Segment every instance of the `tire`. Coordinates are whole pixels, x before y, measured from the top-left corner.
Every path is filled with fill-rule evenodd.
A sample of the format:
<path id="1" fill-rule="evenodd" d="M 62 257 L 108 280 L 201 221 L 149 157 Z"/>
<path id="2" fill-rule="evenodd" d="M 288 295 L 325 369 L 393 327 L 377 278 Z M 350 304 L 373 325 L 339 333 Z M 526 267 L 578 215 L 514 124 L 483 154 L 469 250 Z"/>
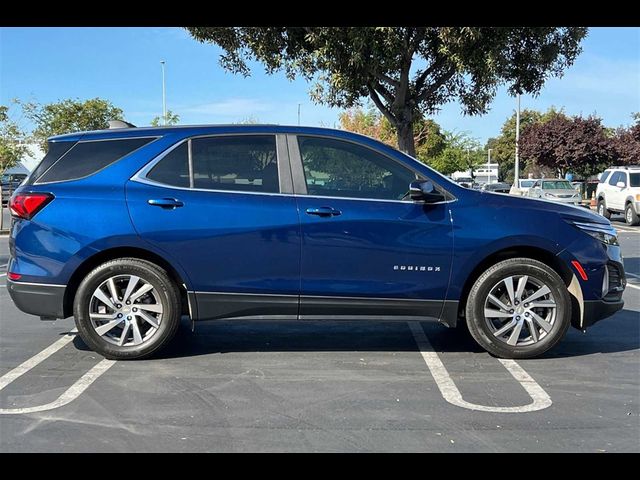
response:
<path id="1" fill-rule="evenodd" d="M 625 209 L 625 219 L 627 224 L 631 226 L 635 226 L 640 224 L 640 217 L 636 213 L 631 203 L 628 203 Z"/>
<path id="2" fill-rule="evenodd" d="M 127 360 L 147 358 L 158 352 L 171 341 L 179 327 L 181 316 L 181 301 L 177 287 L 164 270 L 151 262 L 134 258 L 120 258 L 105 263 L 97 267 L 86 276 L 79 286 L 74 299 L 74 318 L 81 338 L 89 347 L 106 358 L 114 360 Z M 109 279 L 113 279 L 115 293 L 119 298 L 120 303 L 110 302 L 113 296 Z M 131 289 L 127 288 L 131 282 L 135 285 Z M 130 299 L 127 305 L 125 295 Z M 104 327 L 101 332 L 97 331 L 100 327 Z M 136 297 L 143 290 L 142 294 Z"/>
<path id="3" fill-rule="evenodd" d="M 542 262 L 528 258 L 515 258 L 502 261 L 489 268 L 476 280 L 470 291 L 465 311 L 468 329 L 471 335 L 480 346 L 492 354 L 501 358 L 521 359 L 539 356 L 553 347 L 563 338 L 571 322 L 571 300 L 564 282 L 556 272 Z M 520 296 L 522 301 L 532 296 L 537 290 L 543 291 L 545 285 L 550 292 L 533 299 L 532 303 L 519 302 L 518 298 L 520 278 L 525 277 L 524 290 Z M 512 281 L 514 302 L 510 300 L 509 290 L 505 279 L 516 276 Z M 490 293 L 501 302 L 509 310 L 501 308 L 489 298 Z M 485 306 L 489 311 L 501 313 L 499 317 L 485 316 Z M 543 322 L 538 323 L 536 316 Z M 516 326 L 509 328 L 515 322 Z"/>
<path id="4" fill-rule="evenodd" d="M 598 214 L 599 214 L 607 219 L 610 219 L 611 215 L 610 211 L 606 209 L 606 203 L 605 205 L 604 199 L 600 199 L 598 202 L 597 210 L 598 208 Z"/>

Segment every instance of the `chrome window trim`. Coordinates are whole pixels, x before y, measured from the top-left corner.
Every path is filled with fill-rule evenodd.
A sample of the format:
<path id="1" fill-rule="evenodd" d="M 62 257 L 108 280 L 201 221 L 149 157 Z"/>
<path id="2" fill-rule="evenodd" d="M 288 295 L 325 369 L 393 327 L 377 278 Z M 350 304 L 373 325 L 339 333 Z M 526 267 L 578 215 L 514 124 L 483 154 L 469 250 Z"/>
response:
<path id="1" fill-rule="evenodd" d="M 107 141 L 117 141 L 143 139 L 151 139 L 150 141 L 118 158 L 112 162 L 97 170 L 88 175 L 80 177 L 62 180 L 51 181 L 47 182 L 34 181 L 33 185 L 46 185 L 81 180 L 92 176 L 100 172 L 128 156 L 149 145 L 162 137 L 155 135 L 148 135 L 146 136 L 141 136 L 118 138 L 112 138 L 93 140 L 79 140 L 71 147 L 42 174 L 41 174 L 39 178 L 44 178 L 47 173 L 63 158 L 76 147 L 79 143 L 93 143 Z"/>

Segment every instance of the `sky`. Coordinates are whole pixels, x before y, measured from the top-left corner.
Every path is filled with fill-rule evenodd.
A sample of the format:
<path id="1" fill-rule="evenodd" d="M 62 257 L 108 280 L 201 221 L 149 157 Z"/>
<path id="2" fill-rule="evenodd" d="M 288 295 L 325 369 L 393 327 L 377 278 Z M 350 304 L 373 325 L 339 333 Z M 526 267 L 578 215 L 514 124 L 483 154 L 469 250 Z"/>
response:
<path id="1" fill-rule="evenodd" d="M 0 29 L 0 104 L 6 105 L 15 98 L 46 103 L 68 98 L 105 98 L 124 110 L 126 120 L 139 126 L 148 125 L 153 118 L 162 114 L 162 92 L 161 59 L 166 62 L 166 95 L 168 109 L 180 115 L 180 124 L 233 123 L 251 118 L 262 123 L 296 124 L 299 103 L 302 125 L 337 127 L 340 110 L 312 103 L 308 95 L 311 85 L 301 79 L 289 82 L 281 72 L 268 76 L 260 65 L 254 64 L 249 78 L 225 72 L 217 63 L 221 51 L 217 46 L 200 44 L 191 38 L 185 30 L 175 27 L 70 28 L 66 27 L 37 28 L 10 27 Z M 522 95 L 521 108 L 544 110 L 550 107 L 563 108 L 566 114 L 599 115 L 606 126 L 614 127 L 632 124 L 631 113 L 640 111 L 640 28 L 591 28 L 582 43 L 583 52 L 561 78 L 550 78 L 538 96 Z M 498 135 L 504 121 L 516 108 L 516 100 L 508 95 L 505 88 L 500 88 L 487 115 L 471 117 L 463 115 L 457 102 L 446 104 L 434 118 L 446 131 L 465 131 L 483 143 L 490 137 Z M 29 123 L 14 109 L 13 117 L 29 129 Z"/>

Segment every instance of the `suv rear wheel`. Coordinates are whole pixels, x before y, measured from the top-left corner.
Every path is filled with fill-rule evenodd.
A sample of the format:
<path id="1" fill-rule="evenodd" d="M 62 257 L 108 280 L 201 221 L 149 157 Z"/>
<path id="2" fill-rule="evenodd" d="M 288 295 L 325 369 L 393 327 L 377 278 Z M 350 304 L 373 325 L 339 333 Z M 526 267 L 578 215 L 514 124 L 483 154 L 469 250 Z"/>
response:
<path id="1" fill-rule="evenodd" d="M 625 209 L 625 219 L 628 225 L 634 226 L 640 224 L 640 218 L 635 212 L 632 204 L 628 203 Z"/>
<path id="2" fill-rule="evenodd" d="M 466 308 L 466 322 L 471 334 L 478 344 L 491 353 L 501 358 L 531 358 L 542 354 L 554 346 L 564 335 L 570 324 L 571 312 L 571 303 L 568 291 L 561 277 L 553 270 L 543 263 L 529 258 L 513 258 L 498 263 L 491 267 L 478 278 L 471 289 Z"/>
<path id="3" fill-rule="evenodd" d="M 597 208 L 598 214 L 610 220 L 611 214 L 607 209 L 606 206 L 604 199 L 600 199 L 598 202 Z"/>
<path id="4" fill-rule="evenodd" d="M 133 258 L 121 258 L 104 263 L 89 273 L 79 286 L 74 302 L 74 312 L 75 320 L 80 336 L 88 346 L 105 357 L 113 360 L 139 359 L 151 356 L 163 347 L 173 338 L 180 324 L 181 304 L 179 293 L 174 283 L 163 269 L 150 262 Z"/>

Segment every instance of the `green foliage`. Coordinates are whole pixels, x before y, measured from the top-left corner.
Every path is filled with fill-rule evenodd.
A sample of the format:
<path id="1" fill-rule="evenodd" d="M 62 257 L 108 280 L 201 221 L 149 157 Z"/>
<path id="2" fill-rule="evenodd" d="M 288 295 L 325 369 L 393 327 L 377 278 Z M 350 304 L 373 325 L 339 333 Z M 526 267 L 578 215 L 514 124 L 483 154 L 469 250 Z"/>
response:
<path id="1" fill-rule="evenodd" d="M 299 76 L 316 82 L 310 96 L 317 102 L 340 108 L 350 108 L 360 105 L 362 99 L 368 96 L 396 130 L 398 147 L 412 155 L 416 154 L 413 136 L 413 125 L 416 120 L 436 112 L 440 105 L 458 99 L 465 114 L 486 113 L 499 85 L 507 84 L 510 94 L 539 92 L 547 78 L 561 75 L 580 53 L 580 44 L 588 29 L 580 27 L 258 27 L 187 27 L 189 32 L 196 41 L 218 44 L 224 51 L 220 59 L 222 66 L 231 72 L 250 75 L 249 62 L 256 60 L 264 65 L 267 72 L 284 71 L 289 79 Z M 417 60 L 421 68 L 411 68 Z"/>
<path id="2" fill-rule="evenodd" d="M 438 156 L 428 163 L 431 167 L 446 175 L 449 175 L 457 171 L 463 171 L 470 170 L 472 176 L 475 169 L 482 164 L 485 156 L 480 144 L 477 140 L 471 137 L 468 132 L 451 132 L 445 131 L 444 135 L 445 139 L 445 147 Z"/>
<path id="3" fill-rule="evenodd" d="M 36 125 L 32 135 L 34 140 L 46 152 L 48 148 L 46 139 L 51 136 L 73 132 L 104 129 L 108 128 L 108 120 L 122 119 L 123 111 L 105 99 L 95 98 L 84 101 L 77 99 L 68 99 L 44 105 L 33 102 L 25 102 L 15 101 L 21 106 L 26 117 Z"/>
<path id="4" fill-rule="evenodd" d="M 29 154 L 29 150 L 26 144 L 25 134 L 14 121 L 12 121 L 9 115 L 9 107 L 0 104 L 0 175 L 6 170 L 15 166 L 23 156 Z"/>
<path id="5" fill-rule="evenodd" d="M 166 115 L 166 125 L 175 125 L 179 123 L 180 118 L 178 114 L 176 114 L 170 110 L 167 110 Z M 156 116 L 151 120 L 150 125 L 156 127 L 165 125 L 165 122 L 163 120 L 163 116 Z"/>

